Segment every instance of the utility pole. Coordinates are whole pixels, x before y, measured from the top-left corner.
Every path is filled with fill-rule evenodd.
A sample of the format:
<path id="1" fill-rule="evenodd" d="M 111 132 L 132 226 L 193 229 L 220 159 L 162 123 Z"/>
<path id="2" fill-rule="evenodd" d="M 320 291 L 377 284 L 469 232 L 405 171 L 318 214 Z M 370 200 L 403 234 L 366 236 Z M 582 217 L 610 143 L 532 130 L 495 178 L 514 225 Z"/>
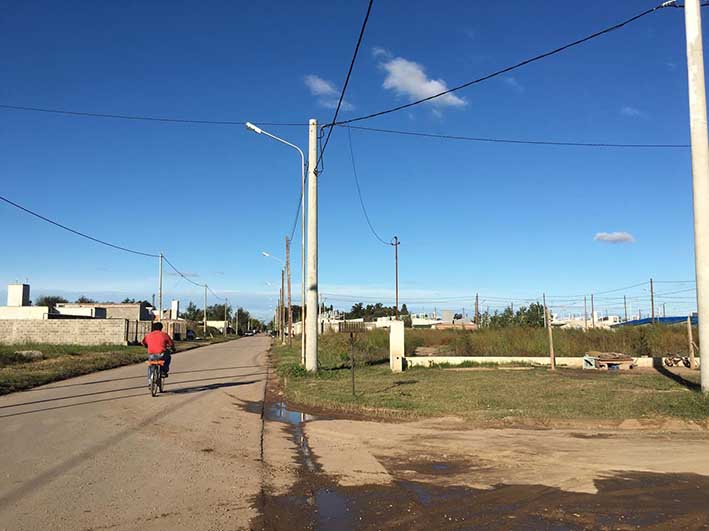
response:
<path id="1" fill-rule="evenodd" d="M 310 118 L 309 126 L 308 177 L 308 211 L 307 274 L 307 290 L 306 341 L 305 366 L 307 371 L 317 372 L 318 344 L 318 317 L 319 313 L 318 302 L 318 241 L 317 168 L 318 157 L 317 148 L 317 120 Z"/>
<path id="2" fill-rule="evenodd" d="M 206 338 L 207 330 L 207 294 L 208 286 L 206 283 L 204 286 L 204 315 L 203 332 Z"/>
<path id="3" fill-rule="evenodd" d="M 667 317 L 666 316 L 666 310 L 665 303 L 662 303 L 663 314 L 663 318 Z"/>
<path id="4" fill-rule="evenodd" d="M 286 263 L 287 277 L 288 311 L 288 342 L 289 346 L 292 346 L 293 324 L 292 299 L 291 298 L 291 278 L 290 255 L 290 241 L 287 235 L 285 240 L 286 246 Z"/>
<path id="5" fill-rule="evenodd" d="M 625 322 L 629 321 L 628 320 L 627 301 L 625 294 L 624 297 L 624 310 Z"/>
<path id="6" fill-rule="evenodd" d="M 595 295 L 591 294 L 591 310 L 592 324 L 592 328 L 594 328 L 595 330 L 596 324 L 596 319 L 594 301 L 594 296 Z"/>
<path id="7" fill-rule="evenodd" d="M 479 295 L 480 294 L 476 293 L 475 300 L 475 307 L 474 320 L 476 325 L 480 327 L 480 323 L 479 302 Z"/>
<path id="8" fill-rule="evenodd" d="M 652 324 L 655 324 L 655 313 L 654 292 L 654 287 L 653 280 L 654 279 L 650 278 L 650 285 L 651 307 L 651 320 Z"/>
<path id="9" fill-rule="evenodd" d="M 546 308 L 547 308 L 546 302 L 545 293 L 543 293 L 543 297 L 544 315 L 544 326 L 546 329 L 548 325 L 547 314 Z"/>
<path id="10" fill-rule="evenodd" d="M 394 242 L 393 245 L 395 249 L 395 301 L 396 307 L 395 312 L 396 320 L 399 320 L 399 292 L 398 269 L 398 247 L 400 243 L 397 236 L 393 237 Z"/>
<path id="11" fill-rule="evenodd" d="M 698 0 L 685 0 L 684 5 L 688 75 L 693 191 L 695 254 L 695 272 L 696 276 L 699 342 L 704 348 L 700 349 L 701 375 L 700 373 L 701 388 L 704 393 L 709 393 L 709 316 L 709 234 L 709 137 L 707 131 L 707 118 L 700 1 Z"/>
<path id="12" fill-rule="evenodd" d="M 556 369 L 555 355 L 553 341 L 553 335 L 550 316 L 548 310 L 545 305 L 544 312 L 545 310 L 545 318 L 548 324 L 547 328 L 549 345 L 550 367 L 552 371 Z"/>
<path id="13" fill-rule="evenodd" d="M 282 268 L 281 273 L 281 325 L 282 329 L 281 336 L 281 344 L 285 344 L 285 340 L 286 328 L 285 324 L 286 322 L 285 299 L 285 268 Z"/>
<path id="14" fill-rule="evenodd" d="M 228 308 L 228 299 L 225 299 L 224 306 L 224 330 L 223 335 L 225 336 L 227 335 L 228 321 L 227 306 Z"/>
<path id="15" fill-rule="evenodd" d="M 587 296 L 584 296 L 584 330 L 588 330 L 588 320 L 587 301 Z"/>
<path id="16" fill-rule="evenodd" d="M 159 310 L 159 314 L 158 320 L 162 322 L 163 314 L 163 253 L 161 252 L 159 256 L 159 294 L 158 298 Z"/>

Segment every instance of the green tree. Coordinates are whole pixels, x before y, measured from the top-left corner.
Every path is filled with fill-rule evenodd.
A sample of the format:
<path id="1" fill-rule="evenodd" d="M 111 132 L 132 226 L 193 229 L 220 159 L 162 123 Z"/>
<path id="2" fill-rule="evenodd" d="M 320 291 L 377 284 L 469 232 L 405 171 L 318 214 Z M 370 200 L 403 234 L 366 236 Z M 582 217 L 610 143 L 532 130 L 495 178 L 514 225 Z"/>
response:
<path id="1" fill-rule="evenodd" d="M 226 315 L 225 312 L 225 304 L 216 304 L 207 307 L 207 320 L 219 321 L 228 320 L 232 319 L 232 308 L 230 305 L 226 305 Z"/>
<path id="2" fill-rule="evenodd" d="M 186 309 L 181 312 L 180 311 L 180 315 L 183 319 L 193 321 L 199 321 L 203 319 L 203 314 L 202 310 L 197 307 L 191 300 Z"/>
<path id="3" fill-rule="evenodd" d="M 92 299 L 82 295 L 75 302 L 75 303 L 84 304 L 89 304 L 96 303 L 96 301 Z"/>
<path id="4" fill-rule="evenodd" d="M 47 306 L 53 308 L 59 303 L 68 303 L 67 299 L 60 296 L 44 295 L 37 298 L 35 305 L 38 306 Z"/>

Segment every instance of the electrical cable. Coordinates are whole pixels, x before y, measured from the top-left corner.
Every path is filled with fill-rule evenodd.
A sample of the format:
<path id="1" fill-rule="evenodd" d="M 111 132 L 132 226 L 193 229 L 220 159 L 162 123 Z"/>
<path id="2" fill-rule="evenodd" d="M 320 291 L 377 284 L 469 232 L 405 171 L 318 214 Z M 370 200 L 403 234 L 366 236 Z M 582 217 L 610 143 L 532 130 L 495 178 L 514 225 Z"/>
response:
<path id="1" fill-rule="evenodd" d="M 132 249 L 114 244 L 89 235 L 71 228 L 44 216 L 12 201 L 6 197 L 0 196 L 0 200 L 35 217 L 74 234 L 100 244 L 119 250 L 138 255 L 155 258 L 160 258 L 159 254 L 148 253 Z"/>
<path id="2" fill-rule="evenodd" d="M 361 28 L 356 45 L 343 86 L 333 118 L 330 125 L 335 124 L 343 101 L 355 63 L 364 34 L 371 11 L 373 4 L 373 0 L 369 0 L 367 11 L 364 19 Z M 327 136 L 319 154 L 318 161 L 315 166 L 317 169 L 323 157 L 333 130 L 333 126 L 329 126 Z"/>
<path id="3" fill-rule="evenodd" d="M 237 125 L 241 126 L 245 125 L 246 121 L 227 121 L 192 119 L 170 118 L 141 115 L 129 115 L 75 111 L 58 109 L 0 104 L 0 109 L 37 112 L 56 114 L 78 117 L 91 117 L 154 122 L 191 124 L 210 125 Z M 296 123 L 272 122 L 252 122 L 257 125 L 266 126 L 302 126 L 308 124 Z"/>
<path id="4" fill-rule="evenodd" d="M 409 136 L 451 140 L 496 143 L 568 147 L 618 148 L 689 148 L 690 144 L 637 144 L 623 143 L 591 142 L 557 141 L 533 140 L 524 140 L 486 137 L 475 137 L 439 134 L 420 132 L 344 125 L 336 124 L 341 127 L 348 127 L 359 130 L 366 131 Z"/>
<path id="5" fill-rule="evenodd" d="M 201 284 L 192 280 L 179 270 L 169 261 L 167 257 L 163 255 L 163 260 L 181 277 L 188 282 L 196 286 L 204 288 L 207 284 Z"/>
<path id="6" fill-rule="evenodd" d="M 643 17 L 666 7 L 675 6 L 676 2 L 672 0 L 663 3 L 653 8 L 646 10 L 639 14 L 614 25 L 562 46 L 483 76 L 438 93 L 412 102 L 362 116 L 337 122 L 334 119 L 332 125 L 344 125 L 377 117 L 409 108 L 488 80 L 504 74 L 540 60 L 554 55 L 621 28 Z"/>
<path id="7" fill-rule="evenodd" d="M 370 230 L 377 240 L 383 244 L 388 246 L 393 244 L 382 239 L 374 228 L 372 224 L 364 203 L 359 182 L 353 150 L 351 131 L 349 127 L 347 127 L 350 155 L 351 155 L 352 169 L 360 204 L 365 218 Z"/>

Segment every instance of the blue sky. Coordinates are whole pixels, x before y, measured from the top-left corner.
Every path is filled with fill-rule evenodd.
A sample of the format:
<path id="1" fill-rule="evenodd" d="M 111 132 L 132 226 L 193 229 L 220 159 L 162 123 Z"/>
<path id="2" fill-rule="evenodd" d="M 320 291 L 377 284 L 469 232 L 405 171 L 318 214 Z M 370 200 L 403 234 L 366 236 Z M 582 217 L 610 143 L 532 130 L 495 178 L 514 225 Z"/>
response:
<path id="1" fill-rule="evenodd" d="M 495 305 L 504 299 L 575 295 L 636 284 L 647 279 L 691 280 L 694 272 L 689 149 L 620 150 L 475 143 L 404 137 L 355 130 L 351 132 L 361 187 L 374 227 L 385 238 L 400 236 L 401 301 L 417 309 L 470 306 L 477 291 Z M 350 60 L 367 2 L 142 2 L 104 3 L 8 2 L 0 22 L 0 103 L 93 112 L 220 120 L 306 123 L 311 116 L 327 122 Z M 0 164 L 2 195 L 68 225 L 112 242 L 151 252 L 164 251 L 179 268 L 264 317 L 274 303 L 280 265 L 260 255 L 264 249 L 283 257 L 283 238 L 290 230 L 299 195 L 298 157 L 296 152 L 238 126 L 162 124 L 3 110 L 0 114 Z M 590 43 L 431 103 L 358 124 L 364 126 L 470 136 L 613 143 L 689 143 L 683 10 L 667 9 Z M 375 3 L 341 117 L 353 117 L 404 103 L 442 86 L 450 87 L 591 33 L 653 6 L 655 2 L 635 0 L 612 5 L 575 2 L 436 2 L 392 0 Z M 157 262 L 92 244 L 0 204 L 4 251 L 0 266 L 0 284 L 28 279 L 34 292 L 147 298 L 156 290 Z M 326 154 L 320 189 L 320 283 L 328 301 L 344 308 L 356 300 L 390 299 L 393 289 L 393 251 L 371 236 L 358 203 L 345 130 L 336 128 Z M 175 277 L 166 276 L 166 298 L 201 301 L 200 290 Z M 306 149 L 306 125 L 265 128 Z M 692 293 L 668 294 L 668 312 L 686 310 Z M 628 232 L 635 242 L 613 243 L 593 239 L 597 233 Z M 294 255 L 294 294 L 299 294 L 299 254 Z M 641 288 L 629 291 L 648 310 Z"/>

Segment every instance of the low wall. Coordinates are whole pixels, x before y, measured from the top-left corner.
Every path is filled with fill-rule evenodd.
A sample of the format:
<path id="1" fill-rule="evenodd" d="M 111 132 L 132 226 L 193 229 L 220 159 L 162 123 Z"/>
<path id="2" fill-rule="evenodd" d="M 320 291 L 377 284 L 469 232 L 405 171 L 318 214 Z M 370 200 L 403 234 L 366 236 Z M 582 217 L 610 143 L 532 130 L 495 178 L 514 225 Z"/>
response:
<path id="1" fill-rule="evenodd" d="M 119 344 L 123 345 L 127 343 L 127 321 L 123 319 L 77 319 L 58 319 L 56 320 L 0 320 L 0 343 L 5 344 L 33 343 L 90 345 L 103 344 Z"/>
<path id="2" fill-rule="evenodd" d="M 546 357 L 498 356 L 414 356 L 405 358 L 406 367 L 413 367 L 417 366 L 428 367 L 439 364 L 459 365 L 465 362 L 505 364 L 516 363 L 526 363 L 545 366 L 550 364 L 550 359 Z M 564 366 L 574 368 L 582 368 L 583 364 L 583 357 L 556 357 L 556 362 L 557 366 Z M 641 357 L 635 359 L 635 366 L 640 367 L 652 368 L 657 363 L 662 364 L 662 358 Z"/>

